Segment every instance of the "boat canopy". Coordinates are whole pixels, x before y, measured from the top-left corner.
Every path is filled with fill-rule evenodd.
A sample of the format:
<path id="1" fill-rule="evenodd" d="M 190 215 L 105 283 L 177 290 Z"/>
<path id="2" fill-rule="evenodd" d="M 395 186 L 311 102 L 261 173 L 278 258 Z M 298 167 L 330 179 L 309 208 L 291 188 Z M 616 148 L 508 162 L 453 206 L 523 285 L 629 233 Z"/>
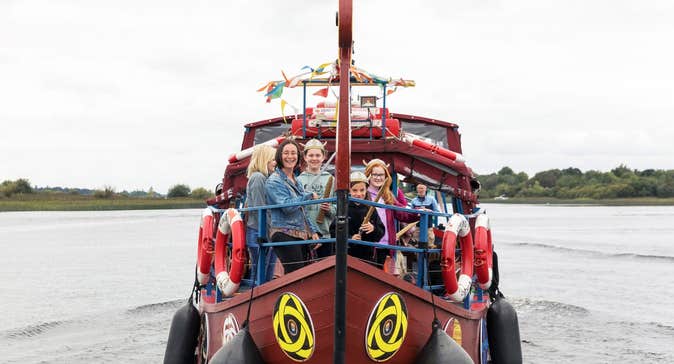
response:
<path id="1" fill-rule="evenodd" d="M 456 124 L 418 116 L 390 113 L 386 118 L 388 124 L 387 129 L 397 128 L 394 136 L 390 131 L 385 138 L 377 137 L 369 130 L 381 130 L 381 126 L 377 127 L 360 128 L 361 134 L 353 133 L 351 141 L 351 163 L 354 168 L 362 168 L 363 163 L 375 158 L 382 159 L 391 166 L 391 171 L 397 173 L 405 183 L 425 183 L 429 188 L 446 193 L 458 199 L 464 212 L 470 212 L 477 203 L 479 185 L 472 171 L 463 161 L 450 159 L 431 149 L 423 148 L 405 141 L 404 136 L 413 136 L 435 146 L 461 154 L 461 137 Z M 329 128 L 307 128 L 303 132 L 292 126 L 303 125 L 307 126 L 306 114 L 293 117 L 279 117 L 246 124 L 241 150 L 245 150 L 266 142 L 285 137 L 293 137 L 302 144 L 313 137 L 326 142 L 326 148 L 330 154 L 335 152 L 335 139 Z M 246 157 L 239 160 L 231 160 L 224 173 L 222 191 L 216 198 L 208 201 L 223 206 L 232 206 L 243 197 L 247 182 L 246 171 L 250 158 Z"/>

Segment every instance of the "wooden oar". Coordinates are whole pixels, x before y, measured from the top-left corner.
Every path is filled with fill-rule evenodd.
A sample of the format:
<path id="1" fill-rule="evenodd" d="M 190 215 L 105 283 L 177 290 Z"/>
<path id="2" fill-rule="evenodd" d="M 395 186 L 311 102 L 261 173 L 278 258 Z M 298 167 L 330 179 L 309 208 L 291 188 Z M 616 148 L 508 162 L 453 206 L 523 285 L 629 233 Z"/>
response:
<path id="1" fill-rule="evenodd" d="M 418 221 L 412 223 L 410 223 L 402 229 L 397 233 L 396 234 L 396 241 L 403 235 L 408 231 L 418 224 Z"/>
<path id="2" fill-rule="evenodd" d="M 329 197 L 331 193 L 333 181 L 333 176 L 330 176 L 326 184 L 323 196 L 321 197 L 325 199 Z M 317 223 L 323 223 L 324 221 L 325 215 L 325 211 L 320 209 L 316 219 Z"/>
<path id="3" fill-rule="evenodd" d="M 385 189 L 389 188 L 391 181 L 387 181 L 379 190 L 376 197 L 375 196 L 374 202 L 378 202 Z M 375 209 L 375 206 L 370 205 L 368 209 L 367 213 L 364 218 L 362 224 L 368 223 Z"/>

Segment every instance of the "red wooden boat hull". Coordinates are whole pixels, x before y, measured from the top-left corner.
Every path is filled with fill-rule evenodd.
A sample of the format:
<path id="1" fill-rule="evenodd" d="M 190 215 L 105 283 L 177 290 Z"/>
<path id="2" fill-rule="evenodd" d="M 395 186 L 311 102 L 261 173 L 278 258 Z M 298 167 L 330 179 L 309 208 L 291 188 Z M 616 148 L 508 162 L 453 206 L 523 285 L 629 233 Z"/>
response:
<path id="1" fill-rule="evenodd" d="M 434 314 L 431 293 L 403 280 L 390 275 L 364 262 L 348 256 L 347 271 L 346 363 L 369 363 L 380 361 L 391 363 L 412 363 L 429 338 Z M 249 321 L 250 333 L 264 360 L 267 364 L 304 362 L 309 363 L 323 363 L 332 362 L 333 355 L 335 256 L 321 261 L 274 280 L 254 289 Z M 250 299 L 250 292 L 241 292 L 229 300 L 218 303 L 201 302 L 200 309 L 204 316 L 202 320 L 203 329 L 200 339 L 201 363 L 206 358 L 210 359 L 220 348 L 228 337 L 234 335 L 245 320 Z M 396 351 L 389 348 L 387 354 L 373 361 L 366 352 L 366 332 L 371 315 L 381 298 L 392 292 L 396 293 L 406 308 L 405 318 L 392 324 L 395 325 L 406 320 L 407 330 Z M 445 301 L 435 296 L 435 313 L 448 334 L 460 343 L 476 364 L 486 355 L 481 352 L 481 330 L 488 306 L 488 299 L 483 303 L 474 303 L 471 311 L 464 309 L 462 305 Z M 299 353 L 299 360 L 295 360 L 282 350 L 275 334 L 274 318 L 277 301 L 286 293 L 292 293 L 303 303 L 307 313 L 306 321 L 311 323 L 314 331 L 312 348 Z M 286 323 L 285 329 L 302 327 L 295 325 Z"/>

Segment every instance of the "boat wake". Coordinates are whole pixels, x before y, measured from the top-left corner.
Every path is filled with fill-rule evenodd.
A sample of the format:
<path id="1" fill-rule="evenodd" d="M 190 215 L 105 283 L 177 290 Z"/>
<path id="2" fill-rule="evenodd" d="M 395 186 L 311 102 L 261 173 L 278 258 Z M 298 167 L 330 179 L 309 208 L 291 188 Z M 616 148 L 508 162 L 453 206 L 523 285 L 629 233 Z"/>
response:
<path id="1" fill-rule="evenodd" d="M 173 310 L 181 304 L 185 302 L 185 299 L 178 299 L 176 300 L 172 300 L 161 302 L 142 305 L 132 308 L 128 309 L 126 313 L 133 314 L 145 314 L 149 312 L 154 312 L 161 309 L 163 312 L 165 309 L 169 309 Z"/>
<path id="2" fill-rule="evenodd" d="M 166 341 L 166 333 L 170 325 L 173 312 L 185 302 L 183 298 L 174 300 L 152 303 L 129 308 L 121 308 L 84 314 L 71 318 L 37 323 L 2 331 L 0 331 L 0 341 L 8 345 L 0 345 L 0 357 L 4 363 L 44 362 L 46 357 L 51 362 L 84 363 L 107 361 L 112 362 L 161 362 Z"/>
<path id="3" fill-rule="evenodd" d="M 21 327 L 10 329 L 0 333 L 2 337 L 15 340 L 33 338 L 39 336 L 56 329 L 62 329 L 67 330 L 72 328 L 85 327 L 95 323 L 108 320 L 116 320 L 120 313 L 126 315 L 140 315 L 145 316 L 155 314 L 165 314 L 165 312 L 172 312 L 178 307 L 186 301 L 183 299 L 179 299 L 142 305 L 127 309 L 121 312 L 102 312 L 71 319 L 42 322 Z"/>
<path id="4" fill-rule="evenodd" d="M 555 315 L 571 316 L 588 315 L 590 311 L 584 307 L 560 302 L 544 300 L 538 300 L 527 298 L 512 298 L 511 300 L 517 311 L 538 312 L 542 311 L 557 314 Z"/>
<path id="5" fill-rule="evenodd" d="M 29 338 L 37 336 L 42 334 L 57 327 L 63 326 L 68 321 L 50 321 L 26 326 L 21 328 L 13 329 L 6 331 L 4 336 L 9 339 L 14 339 Z"/>
<path id="6" fill-rule="evenodd" d="M 668 262 L 674 262 L 674 256 L 649 254 L 627 253 L 611 253 L 588 249 L 572 248 L 551 244 L 539 243 L 522 242 L 518 243 L 509 243 L 509 245 L 528 247 L 532 247 L 577 253 L 587 254 L 588 255 L 605 257 L 624 258 L 635 259 L 654 260 Z"/>

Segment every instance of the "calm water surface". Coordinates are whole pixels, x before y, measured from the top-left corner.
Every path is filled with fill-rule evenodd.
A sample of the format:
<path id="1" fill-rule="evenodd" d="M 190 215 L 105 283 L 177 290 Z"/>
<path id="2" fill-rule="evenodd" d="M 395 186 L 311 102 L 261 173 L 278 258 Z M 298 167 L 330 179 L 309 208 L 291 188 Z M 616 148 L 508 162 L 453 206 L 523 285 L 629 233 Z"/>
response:
<path id="1" fill-rule="evenodd" d="M 161 362 L 172 315 L 189 293 L 193 280 L 199 210 L 0 213 L 0 311 L 0 361 L 10 363 Z M 500 258 L 501 289 L 518 310 L 525 363 L 620 363 L 635 362 L 674 363 L 674 305 L 669 298 L 674 289 L 674 207 L 624 207 L 512 205 L 484 204 L 492 223 L 495 246 Z"/>

